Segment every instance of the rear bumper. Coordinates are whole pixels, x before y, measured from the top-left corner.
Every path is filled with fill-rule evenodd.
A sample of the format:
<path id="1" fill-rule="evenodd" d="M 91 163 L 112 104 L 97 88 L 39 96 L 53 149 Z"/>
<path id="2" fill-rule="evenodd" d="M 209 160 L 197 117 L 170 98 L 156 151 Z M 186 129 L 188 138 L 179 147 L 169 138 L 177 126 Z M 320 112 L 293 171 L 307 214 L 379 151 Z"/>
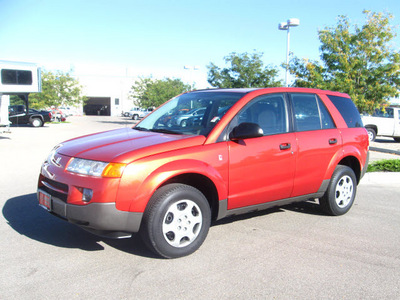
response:
<path id="1" fill-rule="evenodd" d="M 88 231 L 97 235 L 112 238 L 117 238 L 130 237 L 134 233 L 139 231 L 143 213 L 121 211 L 116 208 L 115 203 L 91 203 L 83 206 L 81 205 L 74 205 L 66 203 L 56 197 L 52 196 L 51 199 L 51 213 L 79 226 Z"/>

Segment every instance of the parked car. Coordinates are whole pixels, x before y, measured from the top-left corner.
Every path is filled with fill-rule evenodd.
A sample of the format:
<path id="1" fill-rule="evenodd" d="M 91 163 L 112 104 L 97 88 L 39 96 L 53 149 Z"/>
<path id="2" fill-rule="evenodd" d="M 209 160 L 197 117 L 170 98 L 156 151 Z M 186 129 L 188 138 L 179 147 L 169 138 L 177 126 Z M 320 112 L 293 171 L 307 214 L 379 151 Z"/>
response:
<path id="1" fill-rule="evenodd" d="M 42 166 L 38 182 L 38 200 L 40 205 L 51 213 L 100 236 L 116 238 L 129 237 L 134 233 L 139 232 L 145 244 L 161 257 L 172 258 L 188 255 L 197 250 L 206 238 L 212 220 L 296 202 L 317 199 L 322 210 L 329 215 L 342 215 L 349 211 L 355 199 L 357 187 L 367 168 L 369 139 L 357 109 L 347 94 L 313 89 L 291 88 L 267 88 L 263 89 L 215 89 L 196 91 L 183 94 L 170 100 L 132 128 L 123 128 L 65 141 L 54 148 Z M 191 127 L 168 127 L 169 116 L 194 105 L 206 108 L 202 120 Z"/>
<path id="2" fill-rule="evenodd" d="M 44 123 L 51 121 L 51 112 L 43 110 L 29 109 L 27 113 L 25 105 L 10 105 L 9 108 L 9 121 L 13 124 L 30 124 L 34 127 L 40 127 L 44 125 Z"/>
<path id="3" fill-rule="evenodd" d="M 129 110 L 130 111 L 124 112 L 124 116 L 127 117 L 131 117 L 131 118 L 136 120 L 139 119 L 139 115 L 141 110 L 139 107 L 134 107 Z"/>
<path id="4" fill-rule="evenodd" d="M 124 116 L 129 117 L 130 117 L 134 120 L 138 120 L 145 117 L 148 114 L 153 111 L 153 108 L 143 109 L 138 107 L 134 107 L 129 111 L 124 113 Z"/>
<path id="5" fill-rule="evenodd" d="M 400 108 L 396 107 L 389 107 L 384 110 L 376 110 L 372 116 L 367 115 L 362 117 L 363 122 L 368 132 L 370 141 L 374 141 L 377 135 L 378 136 L 392 137 L 396 142 L 400 142 Z"/>
<path id="6" fill-rule="evenodd" d="M 169 125 L 172 126 L 176 126 L 186 127 L 187 125 L 187 119 L 197 116 L 198 117 L 202 117 L 204 114 L 206 110 L 206 108 L 202 107 L 200 108 L 196 108 L 180 114 L 178 114 L 172 117 Z"/>

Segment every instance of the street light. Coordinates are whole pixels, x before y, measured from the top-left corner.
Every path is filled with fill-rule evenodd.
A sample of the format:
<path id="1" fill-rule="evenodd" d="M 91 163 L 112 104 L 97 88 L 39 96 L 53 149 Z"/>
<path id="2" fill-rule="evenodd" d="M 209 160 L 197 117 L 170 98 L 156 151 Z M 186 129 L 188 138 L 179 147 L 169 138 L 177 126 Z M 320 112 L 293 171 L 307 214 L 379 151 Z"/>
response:
<path id="1" fill-rule="evenodd" d="M 300 23 L 299 19 L 293 18 L 292 18 L 287 21 L 288 22 L 283 22 L 279 23 L 279 27 L 278 25 L 279 30 L 286 30 L 287 32 L 287 41 L 286 60 L 286 66 L 285 83 L 287 87 L 288 85 L 288 78 L 289 68 L 288 70 L 289 64 L 289 58 L 290 38 L 290 27 L 295 27 L 300 25 Z"/>
<path id="2" fill-rule="evenodd" d="M 193 89 L 195 85 L 194 76 L 193 78 L 194 74 L 193 72 L 196 71 L 200 70 L 200 67 L 196 65 L 194 66 L 189 65 L 185 65 L 184 68 L 184 69 L 189 71 L 189 80 L 192 81 L 192 87 Z"/>

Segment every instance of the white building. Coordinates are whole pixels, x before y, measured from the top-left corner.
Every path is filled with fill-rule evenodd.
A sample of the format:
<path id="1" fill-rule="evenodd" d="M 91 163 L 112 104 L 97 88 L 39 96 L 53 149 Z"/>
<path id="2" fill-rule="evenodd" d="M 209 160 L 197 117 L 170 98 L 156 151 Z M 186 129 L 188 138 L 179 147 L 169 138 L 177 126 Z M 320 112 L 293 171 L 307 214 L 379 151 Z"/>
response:
<path id="1" fill-rule="evenodd" d="M 83 112 L 88 115 L 107 115 L 116 116 L 121 115 L 122 112 L 130 110 L 133 106 L 133 101 L 129 96 L 131 88 L 137 79 L 137 77 L 130 75 L 127 69 L 102 66 L 92 67 L 85 67 L 73 68 L 70 75 L 77 79 L 83 88 L 83 95 L 89 99 L 83 108 Z"/>

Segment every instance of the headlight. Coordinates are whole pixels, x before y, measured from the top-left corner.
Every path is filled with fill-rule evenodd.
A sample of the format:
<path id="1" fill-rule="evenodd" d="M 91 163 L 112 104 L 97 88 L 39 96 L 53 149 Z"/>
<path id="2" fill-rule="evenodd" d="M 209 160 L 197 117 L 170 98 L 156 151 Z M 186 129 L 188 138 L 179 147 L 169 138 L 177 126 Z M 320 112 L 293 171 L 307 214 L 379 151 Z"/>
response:
<path id="1" fill-rule="evenodd" d="M 104 177 L 117 178 L 121 177 L 126 165 L 121 163 L 108 163 L 97 161 L 83 159 L 77 158 L 73 158 L 68 165 L 67 171 L 79 174 L 92 176 L 99 177 Z"/>
<path id="2" fill-rule="evenodd" d="M 69 164 L 67 168 L 67 171 L 84 175 L 88 175 L 92 176 L 101 177 L 101 175 L 104 170 L 108 164 L 108 163 L 97 161 L 83 159 L 77 158 L 73 158 L 71 162 Z"/>

